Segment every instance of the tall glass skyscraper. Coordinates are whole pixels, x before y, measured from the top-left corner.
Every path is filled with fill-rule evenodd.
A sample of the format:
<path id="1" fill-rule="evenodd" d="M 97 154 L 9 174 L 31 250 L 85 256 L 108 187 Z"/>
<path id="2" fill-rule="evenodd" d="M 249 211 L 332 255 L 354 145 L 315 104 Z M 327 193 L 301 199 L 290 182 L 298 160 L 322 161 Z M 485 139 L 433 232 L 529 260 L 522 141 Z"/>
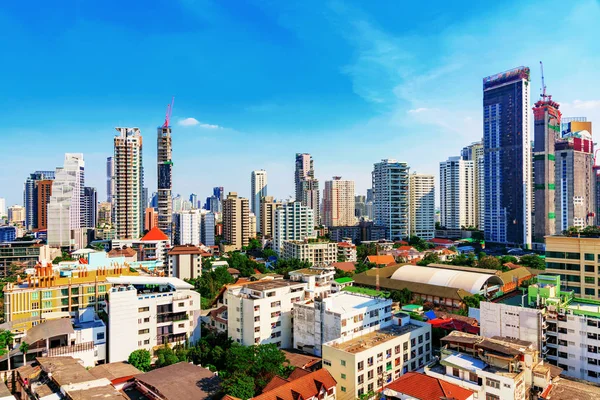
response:
<path id="1" fill-rule="evenodd" d="M 529 93 L 530 71 L 528 67 L 519 67 L 511 70 L 484 78 L 483 85 L 484 149 L 485 221 L 484 226 L 485 240 L 496 243 L 531 246 L 532 229 L 531 202 L 531 156 L 530 129 L 530 98 Z"/>

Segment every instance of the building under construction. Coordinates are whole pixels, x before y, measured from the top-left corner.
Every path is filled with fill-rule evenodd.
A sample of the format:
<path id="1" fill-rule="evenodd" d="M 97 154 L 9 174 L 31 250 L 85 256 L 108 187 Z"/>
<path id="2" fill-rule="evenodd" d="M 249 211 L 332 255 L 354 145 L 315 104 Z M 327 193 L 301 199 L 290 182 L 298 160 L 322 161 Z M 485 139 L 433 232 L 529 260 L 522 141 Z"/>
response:
<path id="1" fill-rule="evenodd" d="M 172 168 L 173 164 L 172 159 L 172 144 L 170 120 L 172 110 L 173 102 L 167 107 L 167 111 L 164 124 L 157 128 L 157 182 L 158 186 L 157 190 L 158 210 L 158 228 L 162 231 L 172 240 Z"/>

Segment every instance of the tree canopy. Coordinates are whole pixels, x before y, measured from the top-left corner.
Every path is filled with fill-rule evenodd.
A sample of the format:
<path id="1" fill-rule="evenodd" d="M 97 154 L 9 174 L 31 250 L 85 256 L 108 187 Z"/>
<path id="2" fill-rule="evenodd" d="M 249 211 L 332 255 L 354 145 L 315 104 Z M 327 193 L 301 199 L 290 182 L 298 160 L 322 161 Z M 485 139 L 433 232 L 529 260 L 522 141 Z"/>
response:
<path id="1" fill-rule="evenodd" d="M 146 372 L 150 370 L 151 366 L 151 355 L 149 351 L 144 349 L 139 349 L 134 351 L 129 355 L 128 362 L 133 366 L 142 372 Z"/>
<path id="2" fill-rule="evenodd" d="M 518 264 L 534 269 L 545 270 L 546 267 L 544 259 L 537 255 L 525 255 L 520 258 Z"/>

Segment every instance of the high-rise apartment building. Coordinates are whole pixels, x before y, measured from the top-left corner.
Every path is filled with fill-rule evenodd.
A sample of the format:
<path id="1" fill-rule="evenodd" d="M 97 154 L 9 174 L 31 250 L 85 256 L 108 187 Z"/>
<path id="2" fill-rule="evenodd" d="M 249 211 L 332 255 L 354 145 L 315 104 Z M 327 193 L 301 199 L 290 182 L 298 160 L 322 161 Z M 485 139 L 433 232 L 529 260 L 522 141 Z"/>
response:
<path id="1" fill-rule="evenodd" d="M 140 237 L 143 229 L 143 218 L 144 214 L 143 193 L 142 136 L 139 128 L 116 127 L 118 134 L 114 139 L 115 192 L 114 197 L 114 219 L 117 231 L 117 239 L 136 239 Z"/>
<path id="2" fill-rule="evenodd" d="M 256 219 L 256 232 L 262 232 L 260 223 L 261 217 L 261 199 L 267 195 L 267 172 L 264 170 L 256 170 L 251 172 L 251 212 L 255 215 Z"/>
<path id="3" fill-rule="evenodd" d="M 168 236 L 172 239 L 172 215 L 173 211 L 172 206 L 172 169 L 173 165 L 172 158 L 172 147 L 171 128 L 166 120 L 164 125 L 157 128 L 157 171 L 158 193 L 158 227 Z"/>
<path id="4" fill-rule="evenodd" d="M 223 202 L 225 198 L 224 188 L 222 187 L 214 187 L 213 190 L 213 194 L 214 200 L 211 200 L 210 207 L 210 211 L 221 213 L 223 210 L 222 205 L 223 207 Z"/>
<path id="5" fill-rule="evenodd" d="M 475 210 L 475 195 L 474 162 L 469 160 L 464 160 L 458 157 L 451 157 L 446 161 L 440 163 L 440 195 L 441 225 L 448 229 L 458 229 L 472 227 L 476 225 Z"/>
<path id="6" fill-rule="evenodd" d="M 385 226 L 387 231 L 386 233 L 388 240 L 402 240 L 409 236 L 410 231 L 409 212 L 409 168 L 407 163 L 398 161 L 391 159 L 384 159 L 379 163 L 375 163 L 372 175 L 372 183 L 374 202 L 374 209 L 373 211 L 375 224 Z"/>
<path id="7" fill-rule="evenodd" d="M 106 178 L 107 202 L 112 203 L 115 190 L 115 186 L 114 173 L 115 172 L 114 165 L 114 159 L 112 156 L 107 158 L 106 171 Z"/>
<path id="8" fill-rule="evenodd" d="M 320 214 L 320 200 L 319 181 L 315 178 L 313 160 L 311 155 L 306 153 L 297 153 L 295 163 L 295 193 L 296 201 L 302 202 L 302 205 L 309 207 L 314 211 L 314 221 L 315 225 L 319 225 L 321 221 Z"/>
<path id="9" fill-rule="evenodd" d="M 26 211 L 25 207 L 18 205 L 14 205 L 8 208 L 8 220 L 10 224 L 17 224 L 21 225 L 24 224 L 26 216 Z"/>
<path id="10" fill-rule="evenodd" d="M 435 237 L 435 202 L 434 175 L 412 173 L 409 178 L 410 200 L 410 234 L 427 240 Z"/>
<path id="11" fill-rule="evenodd" d="M 202 210 L 201 217 L 201 243 L 207 246 L 215 246 L 215 230 L 216 220 L 215 213 L 211 212 L 203 212 L 206 210 Z"/>
<path id="12" fill-rule="evenodd" d="M 183 245 L 199 245 L 201 242 L 201 214 L 200 210 L 196 209 L 195 210 L 181 211 L 175 214 L 175 238 L 176 244 Z"/>
<path id="13" fill-rule="evenodd" d="M 266 196 L 261 199 L 261 204 L 260 223 L 262 236 L 265 237 L 272 238 L 273 236 L 276 214 L 276 210 L 284 204 L 280 202 L 276 202 L 272 196 Z"/>
<path id="14" fill-rule="evenodd" d="M 92 187 L 84 187 L 83 208 L 83 216 L 84 218 L 82 227 L 87 228 L 95 228 L 97 223 L 98 204 L 97 193 L 96 189 Z"/>
<path id="15" fill-rule="evenodd" d="M 463 148 L 461 155 L 464 160 L 469 160 L 473 161 L 474 179 L 474 197 L 475 217 L 476 225 L 479 230 L 484 230 L 485 222 L 485 188 L 484 181 L 485 177 L 484 172 L 484 149 L 483 142 L 475 142 L 470 145 Z"/>
<path id="16" fill-rule="evenodd" d="M 366 215 L 366 196 L 362 195 L 356 195 L 355 198 L 355 216 L 359 221 L 361 217 L 367 216 Z"/>
<path id="17" fill-rule="evenodd" d="M 67 153 L 65 156 L 64 166 L 56 168 L 55 178 L 52 187 L 52 193 L 48 207 L 48 217 L 47 240 L 49 246 L 56 247 L 67 247 L 76 248 L 82 246 L 81 229 L 84 218 L 82 211 L 84 203 L 84 169 L 85 165 L 83 155 L 79 153 Z"/>
<path id="18" fill-rule="evenodd" d="M 249 202 L 247 198 L 238 197 L 237 192 L 231 192 L 223 202 L 223 234 L 224 242 L 229 245 L 234 249 L 240 250 L 249 243 L 250 235 Z"/>
<path id="19" fill-rule="evenodd" d="M 348 180 L 343 180 L 338 175 L 330 181 L 326 181 L 325 184 L 323 199 L 323 224 L 328 227 L 339 226 L 348 226 L 356 224 L 355 209 L 355 185 L 354 181 Z"/>
<path id="20" fill-rule="evenodd" d="M 37 171 L 29 175 L 24 185 L 23 202 L 26 212 L 25 219 L 25 227 L 30 230 L 37 229 L 37 218 L 38 214 L 36 184 L 40 180 L 53 180 L 55 176 L 55 171 Z"/>
<path id="21" fill-rule="evenodd" d="M 6 202 L 5 198 L 0 198 L 0 219 L 6 216 Z"/>
<path id="22" fill-rule="evenodd" d="M 192 209 L 198 208 L 202 208 L 200 207 L 198 207 L 198 199 L 196 194 L 192 193 L 193 194 L 190 194 L 189 200 L 192 205 Z"/>
<path id="23" fill-rule="evenodd" d="M 145 231 L 149 231 L 153 228 L 158 226 L 158 213 L 155 208 L 151 207 L 146 207 L 145 210 L 144 225 L 144 229 Z"/>
<path id="24" fill-rule="evenodd" d="M 534 115 L 534 137 L 533 160 L 534 182 L 535 209 L 533 223 L 533 242 L 543 246 L 545 236 L 554 234 L 556 226 L 555 183 L 555 143 L 558 136 L 560 136 L 561 116 L 559 109 L 559 104 L 552 100 L 550 96 L 546 96 L 544 87 L 544 93 L 533 109 Z"/>
<path id="25" fill-rule="evenodd" d="M 37 214 L 34 220 L 35 226 L 34 231 L 43 231 L 47 230 L 48 222 L 48 206 L 52 192 L 52 188 L 53 180 L 49 179 L 42 180 L 36 181 L 35 194 L 36 192 Z"/>
<path id="26" fill-rule="evenodd" d="M 591 225 L 596 225 L 595 217 L 596 209 L 596 172 L 594 168 L 594 152 L 592 134 L 592 122 L 573 121 L 566 124 L 566 129 L 563 133 L 562 138 L 557 139 L 555 145 L 555 179 L 556 233 L 559 233 L 573 226 L 580 228 Z"/>
<path id="27" fill-rule="evenodd" d="M 283 249 L 283 243 L 290 240 L 301 241 L 313 235 L 314 229 L 314 210 L 301 204 L 300 202 L 289 202 L 278 208 L 275 212 L 275 225 L 273 235 L 273 239 L 274 251 L 281 255 Z"/>
<path id="28" fill-rule="evenodd" d="M 111 225 L 112 223 L 112 204 L 108 202 L 102 202 L 99 204 L 98 213 L 98 221 L 97 226 L 101 227 Z"/>
<path id="29" fill-rule="evenodd" d="M 530 246 L 532 233 L 531 200 L 531 156 L 529 108 L 530 101 L 529 92 L 530 70 L 526 67 L 519 67 L 505 72 L 487 77 L 483 79 L 483 97 L 485 189 L 485 240 L 490 242 Z"/>

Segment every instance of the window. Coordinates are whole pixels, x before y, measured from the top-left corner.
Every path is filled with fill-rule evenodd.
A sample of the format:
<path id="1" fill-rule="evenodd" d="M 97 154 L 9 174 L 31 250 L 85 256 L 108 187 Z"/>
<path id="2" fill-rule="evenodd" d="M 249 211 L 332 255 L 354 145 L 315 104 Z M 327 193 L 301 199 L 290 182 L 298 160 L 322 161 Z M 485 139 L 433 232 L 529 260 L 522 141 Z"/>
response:
<path id="1" fill-rule="evenodd" d="M 487 393 L 486 394 L 486 400 L 500 400 L 500 397 L 493 394 Z"/>
<path id="2" fill-rule="evenodd" d="M 594 296 L 595 296 L 595 289 L 593 288 L 585 288 L 585 295 Z"/>
<path id="3" fill-rule="evenodd" d="M 346 387 L 342 386 L 341 389 L 342 392 L 346 392 Z"/>
<path id="4" fill-rule="evenodd" d="M 373 370 L 369 370 L 371 371 L 368 371 L 367 376 L 369 380 L 373 379 Z"/>
<path id="5" fill-rule="evenodd" d="M 359 385 L 364 383 L 364 374 L 363 376 L 362 374 L 358 376 L 358 383 Z"/>
<path id="6" fill-rule="evenodd" d="M 104 340 L 105 336 L 104 332 L 100 332 L 96 334 L 98 335 L 97 336 L 96 339 L 99 340 Z"/>
<path id="7" fill-rule="evenodd" d="M 138 307 L 138 312 L 145 312 L 149 311 L 149 307 L 140 307 L 139 309 Z"/>
<path id="8" fill-rule="evenodd" d="M 357 367 L 358 371 L 362 371 L 364 368 L 364 361 L 360 361 L 357 365 Z"/>
<path id="9" fill-rule="evenodd" d="M 430 334 L 428 331 L 425 335 L 425 338 L 428 342 L 430 339 Z"/>
<path id="10" fill-rule="evenodd" d="M 31 296 L 31 300 L 38 300 L 39 298 L 39 292 L 32 292 Z"/>
<path id="11" fill-rule="evenodd" d="M 331 362 L 329 360 L 323 359 L 323 364 L 329 366 L 331 366 Z"/>
<path id="12" fill-rule="evenodd" d="M 585 265 L 585 272 L 590 272 L 594 273 L 595 271 L 595 266 L 593 265 Z"/>
<path id="13" fill-rule="evenodd" d="M 43 301 L 43 308 L 52 308 L 52 301 Z"/>
<path id="14" fill-rule="evenodd" d="M 595 282 L 595 281 L 594 277 L 584 277 L 584 282 L 590 284 L 594 284 Z"/>
<path id="15" fill-rule="evenodd" d="M 584 258 L 587 261 L 594 261 L 595 257 L 594 258 L 594 254 L 585 253 Z"/>
<path id="16" fill-rule="evenodd" d="M 406 351 L 408 350 L 408 342 L 404 342 L 403 345 L 403 350 Z"/>
<path id="17" fill-rule="evenodd" d="M 52 298 L 52 292 L 50 291 L 44 291 L 42 295 L 43 297 L 43 299 L 48 299 Z M 67 292 L 64 294 L 62 295 L 68 295 L 68 289 Z"/>
<path id="18" fill-rule="evenodd" d="M 423 335 L 420 335 L 418 338 L 418 343 L 421 344 L 423 343 Z"/>
<path id="19" fill-rule="evenodd" d="M 486 386 L 497 389 L 500 389 L 500 382 L 496 380 L 488 378 L 486 380 Z"/>
<path id="20" fill-rule="evenodd" d="M 149 329 L 147 327 L 146 329 L 142 329 L 138 331 L 138 334 L 147 334 L 149 333 Z"/>
<path id="21" fill-rule="evenodd" d="M 416 339 L 414 338 L 412 339 L 411 340 L 411 346 L 413 346 L 413 348 L 416 344 Z"/>
<path id="22" fill-rule="evenodd" d="M 150 339 L 147 339 L 143 341 L 144 345 L 149 345 L 150 343 Z"/>
<path id="23" fill-rule="evenodd" d="M 86 288 L 86 292 L 89 294 L 94 293 L 95 291 L 95 290 L 93 286 L 89 286 Z"/>
<path id="24" fill-rule="evenodd" d="M 382 374 L 383 370 L 383 366 L 381 365 L 377 367 L 377 374 L 380 375 Z"/>
<path id="25" fill-rule="evenodd" d="M 373 383 L 369 383 L 371 384 L 368 384 L 368 392 L 372 392 L 373 391 L 373 387 L 374 387 Z"/>
<path id="26" fill-rule="evenodd" d="M 358 391 L 358 395 L 359 397 L 363 395 L 364 393 L 364 389 L 362 388 L 361 387 Z"/>
<path id="27" fill-rule="evenodd" d="M 35 310 L 39 309 L 39 302 L 32 302 L 32 309 Z"/>
<path id="28" fill-rule="evenodd" d="M 453 368 L 452 371 L 453 376 L 456 377 L 460 377 L 460 373 L 459 369 L 455 368 Z"/>
<path id="29" fill-rule="evenodd" d="M 346 374 L 342 373 L 341 376 L 342 379 L 346 379 Z"/>
<path id="30" fill-rule="evenodd" d="M 346 361 L 344 360 L 340 360 L 341 367 L 342 366 L 346 366 Z"/>
<path id="31" fill-rule="evenodd" d="M 148 323 L 150 319 L 151 318 L 147 317 L 143 319 L 144 324 L 145 323 Z"/>
<path id="32" fill-rule="evenodd" d="M 101 292 L 106 292 L 106 286 L 104 285 L 99 285 L 98 287 L 98 291 Z"/>
<path id="33" fill-rule="evenodd" d="M 400 345 L 396 345 L 394 350 L 395 354 L 401 353 L 400 352 Z"/>
<path id="34" fill-rule="evenodd" d="M 373 357 L 369 357 L 367 361 L 368 365 L 368 366 L 372 366 L 373 364 Z"/>

